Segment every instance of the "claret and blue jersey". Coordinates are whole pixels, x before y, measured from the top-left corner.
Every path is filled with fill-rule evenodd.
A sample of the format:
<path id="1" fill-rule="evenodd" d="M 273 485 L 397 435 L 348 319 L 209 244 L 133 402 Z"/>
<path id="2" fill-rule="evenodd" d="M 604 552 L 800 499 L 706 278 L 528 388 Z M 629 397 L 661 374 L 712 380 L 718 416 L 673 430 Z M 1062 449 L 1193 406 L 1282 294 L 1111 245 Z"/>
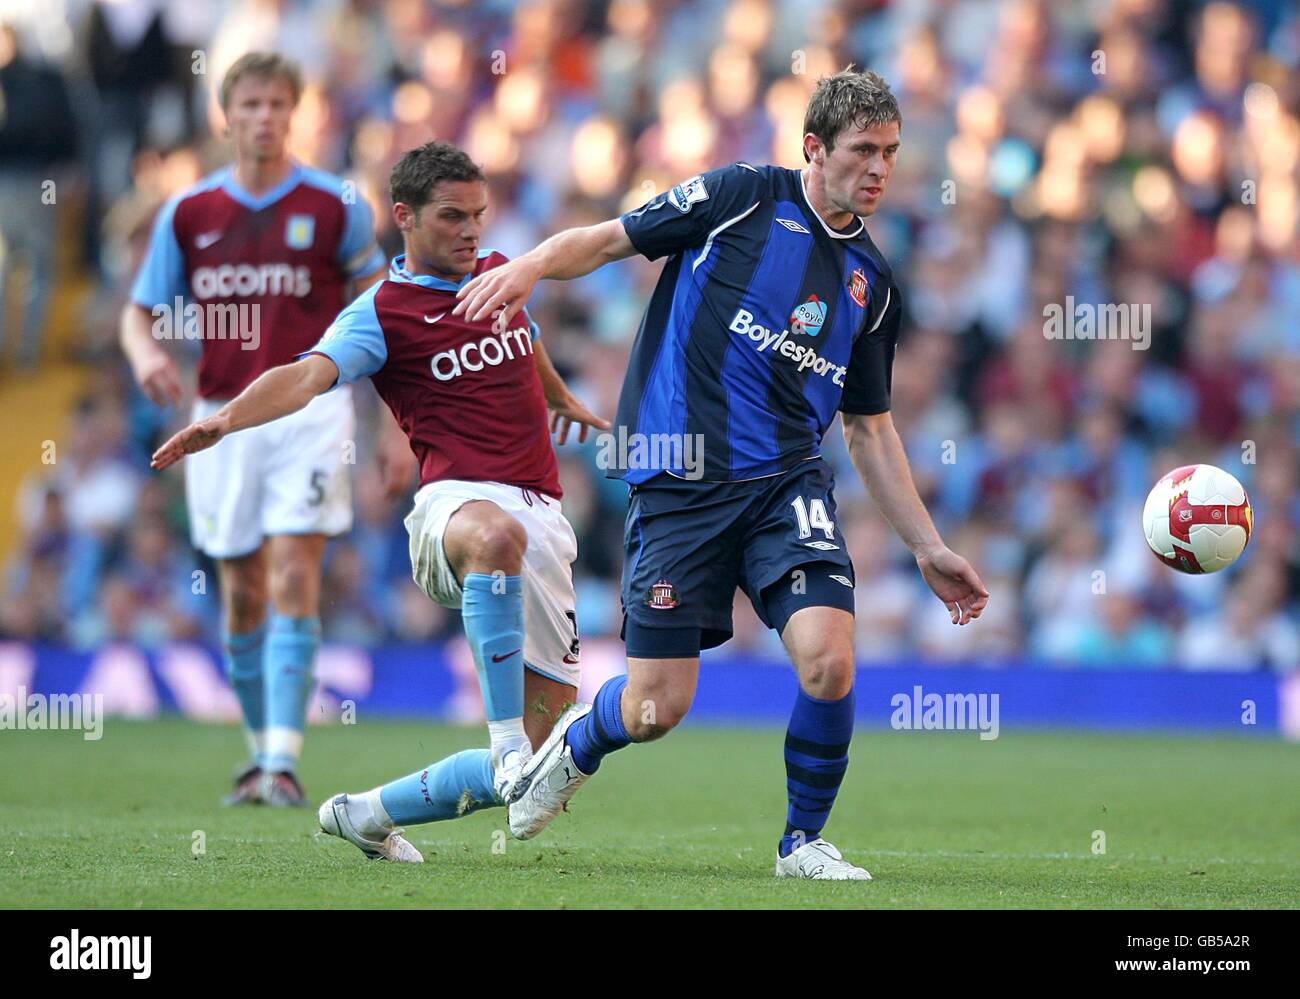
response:
<path id="1" fill-rule="evenodd" d="M 703 443 L 703 480 L 733 481 L 773 475 L 820 453 L 821 438 L 839 410 L 873 415 L 890 409 L 890 375 L 902 310 L 890 269 L 858 218 L 842 232 L 829 227 L 810 206 L 800 171 L 738 163 L 694 177 L 621 217 L 635 250 L 650 259 L 668 257 L 633 347 L 616 420 L 629 434 L 691 436 Z M 684 468 L 636 468 L 610 473 L 636 485 L 663 471 L 683 476 Z"/>
<path id="2" fill-rule="evenodd" d="M 265 370 L 288 362 L 315 342 L 346 303 L 349 280 L 376 272 L 385 260 L 374 238 L 372 213 L 363 199 L 354 197 L 340 178 L 295 162 L 282 182 L 257 196 L 238 185 L 232 166 L 221 169 L 169 200 L 158 214 L 147 255 L 131 290 L 132 301 L 157 315 L 158 306 L 173 307 L 179 301 L 209 308 L 251 310 L 259 336 L 247 341 L 221 325 L 208 329 L 202 307 L 198 316 L 202 341 L 198 389 L 202 399 L 232 399 Z"/>

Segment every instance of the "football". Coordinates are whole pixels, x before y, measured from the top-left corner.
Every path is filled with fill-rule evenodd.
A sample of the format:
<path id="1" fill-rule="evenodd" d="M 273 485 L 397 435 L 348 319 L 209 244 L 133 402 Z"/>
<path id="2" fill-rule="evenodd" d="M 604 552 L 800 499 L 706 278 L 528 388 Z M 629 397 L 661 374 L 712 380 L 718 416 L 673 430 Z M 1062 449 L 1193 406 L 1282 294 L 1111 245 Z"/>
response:
<path id="1" fill-rule="evenodd" d="M 1244 488 L 1234 476 L 1214 466 L 1198 464 L 1178 467 L 1160 478 L 1148 496 L 1142 515 L 1147 543 L 1158 558 L 1174 569 L 1191 574 L 1216 572 L 1233 563 L 1243 552 L 1251 536 L 1253 512 Z"/>

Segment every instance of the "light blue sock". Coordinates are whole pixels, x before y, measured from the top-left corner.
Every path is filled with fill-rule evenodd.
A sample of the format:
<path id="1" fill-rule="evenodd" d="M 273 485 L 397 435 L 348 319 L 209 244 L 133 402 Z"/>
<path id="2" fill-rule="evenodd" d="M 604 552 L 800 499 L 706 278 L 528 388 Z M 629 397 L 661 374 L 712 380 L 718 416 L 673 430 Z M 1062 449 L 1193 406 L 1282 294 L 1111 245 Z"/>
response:
<path id="1" fill-rule="evenodd" d="M 306 707 L 314 686 L 313 663 L 320 636 L 320 623 L 318 617 L 294 617 L 272 614 L 265 646 L 265 676 L 266 722 L 264 768 L 273 772 L 295 770 L 302 746 Z"/>
<path id="2" fill-rule="evenodd" d="M 242 634 L 223 633 L 223 644 L 226 675 L 241 706 L 252 763 L 261 767 L 264 755 L 265 697 L 263 665 L 266 626 L 262 625 L 253 631 Z"/>
<path id="3" fill-rule="evenodd" d="M 494 753 L 513 748 L 526 739 L 523 728 L 524 676 L 523 658 L 524 628 L 523 588 L 522 577 L 467 573 L 463 585 L 462 615 L 465 632 L 475 661 Z"/>
<path id="4" fill-rule="evenodd" d="M 425 769 L 384 785 L 380 790 L 380 802 L 395 825 L 418 824 L 455 818 L 499 803 L 495 795 L 490 750 L 474 749 L 460 752 L 430 765 Z"/>

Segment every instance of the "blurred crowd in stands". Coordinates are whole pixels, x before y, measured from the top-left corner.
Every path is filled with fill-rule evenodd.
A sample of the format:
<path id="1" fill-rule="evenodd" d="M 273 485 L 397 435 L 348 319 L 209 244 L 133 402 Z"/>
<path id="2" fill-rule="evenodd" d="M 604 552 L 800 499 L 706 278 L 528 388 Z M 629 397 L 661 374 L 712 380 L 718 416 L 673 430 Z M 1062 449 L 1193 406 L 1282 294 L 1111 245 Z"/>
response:
<path id="1" fill-rule="evenodd" d="M 225 67 L 246 49 L 276 49 L 301 61 L 309 84 L 296 116 L 293 150 L 301 160 L 352 177 L 375 206 L 383 248 L 399 251 L 386 196 L 387 173 L 401 151 L 435 137 L 461 143 L 489 174 L 493 209 L 484 244 L 517 255 L 558 229 L 603 220 L 696 173 L 740 159 L 800 167 L 803 106 L 816 80 L 853 62 L 885 74 L 903 107 L 903 146 L 884 206 L 869 227 L 903 287 L 906 321 L 894 372 L 894 414 L 920 489 L 949 545 L 976 564 L 993 596 L 982 621 L 955 629 L 851 471 L 836 427 L 825 448 L 838 470 L 839 515 L 858 571 L 858 653 L 863 660 L 1291 670 L 1300 665 L 1300 489 L 1300 9 L 1290 2 L 851 0 L 432 2 L 428 0 L 51 0 L 37 13 L 0 1 L 0 92 L 24 116 L 0 118 L 0 228 L 32 272 L 9 365 L 66 362 L 39 350 L 41 311 L 64 279 L 90 276 L 75 344 L 88 381 L 54 465 L 33 471 L 20 496 L 21 537 L 4 572 L 1 634 L 94 646 L 110 640 L 212 639 L 218 619 L 214 571 L 187 543 L 180 474 L 150 475 L 146 455 L 182 414 L 158 410 L 136 393 L 116 346 L 116 319 L 160 202 L 227 159 L 212 92 Z M 326 640 L 361 643 L 438 638 L 458 632 L 457 616 L 432 605 L 410 583 L 401 505 L 384 501 L 363 440 L 355 477 L 356 529 L 330 547 L 322 605 Z M 589 405 L 612 418 L 628 349 L 660 266 L 638 259 L 539 290 L 532 307 L 555 363 Z M 1216 464 L 1243 480 L 1255 508 L 1255 535 L 1239 564 L 1212 577 L 1180 576 L 1147 551 L 1139 512 L 1148 489 L 1165 470 L 1195 461 Z M 602 477 L 591 446 L 561 448 L 565 511 L 579 536 L 579 620 L 584 636 L 617 634 L 625 486 Z M 1048 339 L 1043 307 L 1078 302 L 1151 305 L 1150 343 Z M 79 244 L 73 272 L 54 275 L 49 222 L 17 219 L 2 184 L 46 173 L 71 185 L 59 231 Z M 779 648 L 740 598 L 733 653 Z M 376 397 L 359 392 L 363 428 L 373 435 Z"/>

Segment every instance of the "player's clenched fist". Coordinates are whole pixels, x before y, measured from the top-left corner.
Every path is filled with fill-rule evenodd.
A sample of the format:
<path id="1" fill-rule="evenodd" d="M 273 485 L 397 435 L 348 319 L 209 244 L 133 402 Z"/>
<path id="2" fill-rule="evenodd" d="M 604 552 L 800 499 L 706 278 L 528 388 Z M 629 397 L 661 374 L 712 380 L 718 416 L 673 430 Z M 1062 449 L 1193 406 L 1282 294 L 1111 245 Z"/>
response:
<path id="1" fill-rule="evenodd" d="M 175 434 L 154 453 L 151 460 L 151 468 L 158 470 L 165 469 L 187 455 L 210 448 L 228 433 L 228 421 L 222 414 L 218 413 L 206 419 L 194 422 Z"/>
<path id="2" fill-rule="evenodd" d="M 493 329 L 498 333 L 507 329 L 510 321 L 523 308 L 540 276 L 539 270 L 525 257 L 521 257 L 484 272 L 466 283 L 457 293 L 459 301 L 452 311 L 454 315 L 463 315 L 469 322 L 477 322 L 498 312 Z"/>

